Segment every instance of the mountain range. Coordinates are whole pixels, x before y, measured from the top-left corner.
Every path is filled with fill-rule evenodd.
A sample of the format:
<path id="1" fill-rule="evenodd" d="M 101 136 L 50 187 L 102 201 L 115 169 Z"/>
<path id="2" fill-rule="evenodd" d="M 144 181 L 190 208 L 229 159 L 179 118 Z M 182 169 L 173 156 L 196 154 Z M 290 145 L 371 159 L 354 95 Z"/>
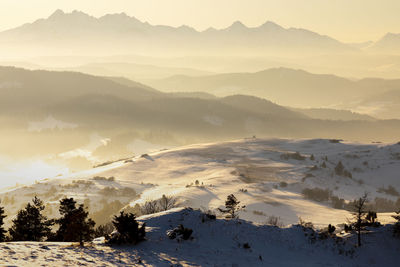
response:
<path id="1" fill-rule="evenodd" d="M 258 54 L 262 53 L 272 55 L 277 53 L 296 54 L 301 53 L 308 54 L 343 53 L 356 52 L 357 49 L 327 36 L 303 29 L 295 28 L 284 28 L 272 22 L 268 21 L 260 26 L 251 28 L 238 21 L 224 29 L 217 29 L 211 28 L 200 32 L 188 26 L 174 27 L 159 25 L 152 25 L 125 14 L 111 14 L 96 18 L 79 11 L 68 13 L 58 10 L 46 19 L 40 19 L 0 33 L 1 46 L 9 48 L 11 52 L 15 52 L 36 53 L 33 55 L 52 55 L 57 54 L 74 55 L 123 54 L 166 55 L 186 55 L 190 54 L 203 55 L 217 55 L 222 53 L 232 55 L 239 53 L 245 55 Z M 28 51 L 19 50 L 23 48 Z"/>
<path id="2" fill-rule="evenodd" d="M 210 28 L 201 32 L 188 26 L 174 27 L 162 25 L 152 25 L 125 14 L 108 14 L 97 18 L 79 11 L 68 13 L 58 10 L 50 16 L 0 33 L 0 62 L 31 69 L 66 70 L 79 71 L 95 75 L 122 76 L 142 82 L 148 79 L 158 79 L 179 74 L 194 76 L 226 72 L 253 72 L 270 68 L 282 67 L 300 69 L 316 73 L 332 73 L 340 76 L 361 78 L 366 77 L 398 78 L 400 74 L 400 55 L 399 34 L 388 33 L 379 40 L 356 43 L 345 43 L 328 36 L 299 28 L 285 28 L 273 22 L 269 21 L 257 27 L 248 27 L 238 20 L 230 26 L 222 29 Z"/>
<path id="3" fill-rule="evenodd" d="M 370 41 L 354 44 L 347 44 L 326 36 L 301 28 L 285 28 L 273 22 L 268 21 L 257 27 L 248 27 L 238 20 L 230 26 L 222 29 L 209 28 L 203 31 L 198 31 L 186 25 L 175 27 L 160 25 L 153 25 L 122 13 L 118 14 L 108 14 L 97 18 L 76 10 L 70 13 L 66 13 L 61 10 L 57 10 L 47 18 L 38 20 L 0 33 L 1 46 L 12 48 L 16 51 L 24 47 L 36 52 L 40 51 L 39 55 L 45 55 L 55 51 L 68 55 L 82 55 L 84 51 L 86 55 L 107 54 L 111 55 L 128 53 L 135 54 L 154 55 L 167 52 L 171 55 L 187 55 L 191 53 L 212 55 L 225 54 L 233 54 L 240 52 L 244 55 L 253 55 L 262 52 L 270 55 L 303 53 L 311 55 L 333 53 L 358 53 L 361 49 L 371 52 L 399 54 L 400 34 L 388 33 L 375 43 Z M 47 46 L 48 51 L 40 46 Z"/>
<path id="4" fill-rule="evenodd" d="M 398 100 L 400 96 L 400 79 L 392 79 L 367 78 L 358 80 L 345 78 L 333 75 L 323 74 L 315 74 L 300 70 L 285 68 L 274 68 L 252 73 L 228 73 L 191 77 L 193 76 L 178 75 L 164 79 L 148 81 L 149 85 L 167 92 L 195 92 L 199 91 L 213 94 L 219 96 L 225 96 L 235 94 L 246 94 L 261 97 L 282 105 L 302 108 L 306 107 L 317 108 L 338 108 L 350 110 L 357 110 L 386 119 L 395 118 L 400 118 L 400 109 Z"/>
<path id="5" fill-rule="evenodd" d="M 145 85 L 122 78 L 100 77 L 74 72 L 32 71 L 11 67 L 0 67 L 0 123 L 8 126 L 0 129 L 0 144 L 2 151 L 10 157 L 30 157 L 44 154 L 53 159 L 67 154 L 70 160 L 84 159 L 87 168 L 94 158 L 103 161 L 131 155 L 130 144 L 137 142 L 164 147 L 245 137 L 254 135 L 263 137 L 330 138 L 364 141 L 382 141 L 393 142 L 399 138 L 396 133 L 400 131 L 400 120 L 380 120 L 348 112 L 344 114 L 338 111 L 324 110 L 325 115 L 319 110 L 301 110 L 284 107 L 263 98 L 239 94 L 221 97 L 196 92 L 188 93 L 165 93 Z"/>

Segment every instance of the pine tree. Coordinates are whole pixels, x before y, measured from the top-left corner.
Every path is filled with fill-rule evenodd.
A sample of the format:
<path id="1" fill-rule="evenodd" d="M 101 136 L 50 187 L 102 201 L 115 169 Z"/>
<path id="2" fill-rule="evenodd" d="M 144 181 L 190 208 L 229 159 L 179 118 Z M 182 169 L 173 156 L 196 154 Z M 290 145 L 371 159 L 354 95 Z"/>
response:
<path id="1" fill-rule="evenodd" d="M 13 224 L 9 231 L 12 241 L 40 241 L 51 234 L 51 227 L 54 223 L 53 220 L 48 220 L 42 213 L 45 207 L 40 199 L 35 196 L 32 200 L 32 204 L 28 203 L 25 208 L 19 211 L 16 218 L 12 221 Z"/>
<path id="2" fill-rule="evenodd" d="M 329 234 L 333 234 L 335 232 L 336 228 L 336 227 L 331 225 L 330 223 L 328 226 L 328 232 Z"/>
<path id="3" fill-rule="evenodd" d="M 227 199 L 225 202 L 225 210 L 223 209 L 219 209 L 220 212 L 229 214 L 225 217 L 230 218 L 232 218 L 233 219 L 238 217 L 237 212 L 238 211 L 246 207 L 244 206 L 237 206 L 241 203 L 237 199 L 233 194 L 229 195 L 228 195 Z"/>
<path id="4" fill-rule="evenodd" d="M 124 213 L 122 210 L 119 215 L 114 216 L 114 218 L 112 222 L 114 226 L 117 231 L 117 233 L 110 238 L 106 243 L 115 244 L 119 244 L 128 243 L 135 244 L 145 239 L 145 223 L 140 228 L 138 223 L 136 220 L 136 216 L 132 213 Z"/>
<path id="5" fill-rule="evenodd" d="M 84 210 L 84 205 L 82 204 L 77 207 L 76 202 L 73 198 L 65 198 L 60 201 L 60 206 L 59 211 L 62 217 L 56 221 L 59 225 L 59 228 L 56 234 L 56 239 L 60 241 L 69 242 L 79 242 L 82 247 L 85 241 L 90 241 L 94 236 L 94 229 L 95 223 L 92 219 L 88 218 L 88 212 Z"/>
<path id="6" fill-rule="evenodd" d="M 366 219 L 370 224 L 374 224 L 376 221 L 377 217 L 377 213 L 374 211 L 368 211 L 368 213 L 366 217 Z"/>
<path id="7" fill-rule="evenodd" d="M 344 174 L 343 173 L 345 169 L 341 161 L 339 161 L 335 168 L 335 173 L 340 176 Z"/>
<path id="8" fill-rule="evenodd" d="M 367 200 L 367 193 L 364 194 L 364 195 L 354 202 L 353 210 L 353 214 L 356 220 L 355 224 L 354 225 L 357 232 L 358 240 L 358 246 L 361 246 L 361 230 L 363 229 L 363 225 L 362 223 L 365 216 L 366 212 L 365 208 Z"/>
<path id="9" fill-rule="evenodd" d="M 5 230 L 3 226 L 4 226 L 4 219 L 6 216 L 4 211 L 4 207 L 0 207 L 0 242 L 4 242 L 5 240 L 5 235 L 7 231 Z"/>
<path id="10" fill-rule="evenodd" d="M 400 211 L 397 211 L 396 214 L 398 215 L 394 215 L 392 216 L 396 221 L 396 222 L 393 226 L 393 234 L 398 237 L 399 235 L 400 237 Z"/>

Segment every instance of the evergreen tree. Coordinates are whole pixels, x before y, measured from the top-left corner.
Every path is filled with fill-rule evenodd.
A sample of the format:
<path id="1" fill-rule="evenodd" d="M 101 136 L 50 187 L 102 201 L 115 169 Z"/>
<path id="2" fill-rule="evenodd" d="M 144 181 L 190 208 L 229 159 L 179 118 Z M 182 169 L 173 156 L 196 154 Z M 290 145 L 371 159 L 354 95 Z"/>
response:
<path id="1" fill-rule="evenodd" d="M 106 241 L 109 243 L 114 244 L 131 243 L 135 244 L 145 239 L 145 223 L 140 228 L 138 223 L 136 220 L 136 216 L 132 213 L 125 213 L 121 211 L 119 216 L 115 215 L 112 223 L 117 231 L 111 238 Z"/>
<path id="2" fill-rule="evenodd" d="M 94 229 L 95 223 L 92 219 L 88 218 L 88 212 L 84 210 L 84 205 L 82 204 L 77 207 L 76 202 L 73 198 L 65 198 L 60 201 L 60 206 L 59 211 L 62 217 L 56 221 L 59 225 L 59 228 L 56 234 L 56 239 L 60 241 L 69 242 L 79 242 L 83 246 L 84 241 L 90 241 L 94 236 Z"/>
<path id="3" fill-rule="evenodd" d="M 366 212 L 365 208 L 367 200 L 367 193 L 364 194 L 364 195 L 354 202 L 353 210 L 353 214 L 356 220 L 355 224 L 354 225 L 357 232 L 358 238 L 358 246 L 361 246 L 361 231 L 363 228 L 363 219 L 365 216 Z"/>
<path id="4" fill-rule="evenodd" d="M 227 209 L 219 209 L 220 212 L 229 214 L 225 217 L 230 218 L 232 218 L 233 219 L 238 217 L 237 212 L 238 211 L 246 207 L 244 206 L 237 206 L 241 203 L 237 199 L 233 194 L 229 195 L 228 195 L 227 199 L 225 202 L 225 208 Z"/>
<path id="5" fill-rule="evenodd" d="M 399 237 L 400 235 L 400 211 L 396 212 L 397 215 L 392 216 L 396 221 L 396 222 L 393 226 L 393 232 L 395 236 Z"/>
<path id="6" fill-rule="evenodd" d="M 5 241 L 5 237 L 6 231 L 3 226 L 4 224 L 4 219 L 6 216 L 4 213 L 4 207 L 0 207 L 0 242 L 4 242 Z"/>
<path id="7" fill-rule="evenodd" d="M 51 231 L 51 227 L 54 223 L 53 220 L 48 220 L 42 213 L 45 207 L 40 199 L 35 196 L 32 200 L 32 204 L 28 203 L 25 208 L 19 211 L 16 218 L 12 221 L 13 224 L 9 231 L 12 241 L 42 241 L 44 237 L 50 236 Z"/>
<path id="8" fill-rule="evenodd" d="M 368 211 L 368 213 L 366 217 L 366 219 L 370 224 L 374 224 L 376 221 L 377 217 L 377 213 L 374 211 Z"/>
<path id="9" fill-rule="evenodd" d="M 345 169 L 344 166 L 341 161 L 339 161 L 335 168 L 335 173 L 340 176 L 342 176 Z"/>
<path id="10" fill-rule="evenodd" d="M 333 234 L 335 232 L 336 228 L 336 227 L 331 225 L 330 223 L 328 226 L 328 232 L 329 234 Z"/>

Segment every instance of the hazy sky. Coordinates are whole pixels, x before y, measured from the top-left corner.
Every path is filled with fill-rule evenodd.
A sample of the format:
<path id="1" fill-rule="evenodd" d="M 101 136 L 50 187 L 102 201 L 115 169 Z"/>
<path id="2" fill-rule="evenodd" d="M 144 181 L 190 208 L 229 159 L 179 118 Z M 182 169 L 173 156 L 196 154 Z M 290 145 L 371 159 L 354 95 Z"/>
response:
<path id="1" fill-rule="evenodd" d="M 218 28 L 226 27 L 236 20 L 240 20 L 248 26 L 256 26 L 268 20 L 273 21 L 285 27 L 299 27 L 325 34 L 345 42 L 354 42 L 379 39 L 387 32 L 400 33 L 400 0 L 0 0 L 0 31 L 40 18 L 48 16 L 58 8 L 68 12 L 76 9 L 95 16 L 99 16 L 109 13 L 117 13 L 124 12 L 141 20 L 156 24 L 162 24 L 176 26 L 183 24 L 189 25 L 201 30 L 212 26 Z"/>

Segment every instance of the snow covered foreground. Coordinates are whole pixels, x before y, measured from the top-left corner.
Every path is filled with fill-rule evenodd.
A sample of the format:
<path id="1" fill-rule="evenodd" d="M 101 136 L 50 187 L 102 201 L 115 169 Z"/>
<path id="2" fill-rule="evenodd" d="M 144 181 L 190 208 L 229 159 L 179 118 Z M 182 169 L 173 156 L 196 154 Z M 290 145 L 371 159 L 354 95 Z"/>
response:
<path id="1" fill-rule="evenodd" d="M 359 197 L 367 191 L 371 200 L 378 197 L 394 201 L 399 197 L 382 192 L 378 188 L 392 186 L 400 192 L 400 144 L 364 144 L 340 142 L 333 140 L 316 139 L 308 140 L 267 139 L 251 138 L 234 141 L 194 145 L 152 153 L 148 155 L 141 155 L 70 175 L 41 180 L 34 184 L 3 191 L 0 197 L 7 213 L 6 223 L 36 195 L 46 203 L 46 215 L 57 218 L 59 198 L 72 197 L 88 206 L 91 214 L 103 209 L 105 205 L 117 200 L 126 206 L 133 207 L 148 200 L 155 200 L 166 194 L 177 198 L 179 206 L 214 210 L 223 206 L 226 198 L 230 194 L 234 194 L 246 209 L 240 212 L 240 218 L 257 223 L 265 223 L 270 215 L 278 217 L 283 225 L 297 224 L 300 216 L 303 220 L 313 222 L 316 227 L 325 227 L 329 224 L 335 225 L 347 222 L 352 216 L 348 211 L 332 208 L 329 203 L 317 202 L 304 198 L 301 191 L 306 188 L 318 188 L 331 190 L 333 194 L 348 201 Z M 335 174 L 335 167 L 340 160 L 352 174 L 352 178 L 342 176 Z M 377 219 L 384 223 L 391 223 L 391 214 L 380 213 Z M 299 160 L 283 156 L 299 152 L 305 159 Z M 326 168 L 320 167 L 325 162 Z"/>
<path id="2" fill-rule="evenodd" d="M 356 242 L 354 236 L 347 236 L 342 239 L 332 238 L 322 240 L 313 237 L 312 231 L 296 225 L 289 228 L 280 228 L 272 226 L 258 225 L 243 220 L 204 220 L 204 214 L 199 211 L 185 208 L 177 208 L 166 212 L 140 217 L 140 221 L 145 222 L 148 227 L 147 240 L 135 246 L 118 246 L 110 247 L 104 244 L 100 239 L 83 248 L 68 243 L 28 242 L 0 243 L 0 264 L 10 266 L 145 266 L 397 266 L 400 259 L 400 240 L 393 237 L 390 226 L 373 229 L 370 233 L 363 235 L 363 246 L 358 248 L 354 246 Z M 166 234 L 167 230 L 175 228 L 179 223 L 193 230 L 192 239 L 188 240 L 169 239 Z"/>

